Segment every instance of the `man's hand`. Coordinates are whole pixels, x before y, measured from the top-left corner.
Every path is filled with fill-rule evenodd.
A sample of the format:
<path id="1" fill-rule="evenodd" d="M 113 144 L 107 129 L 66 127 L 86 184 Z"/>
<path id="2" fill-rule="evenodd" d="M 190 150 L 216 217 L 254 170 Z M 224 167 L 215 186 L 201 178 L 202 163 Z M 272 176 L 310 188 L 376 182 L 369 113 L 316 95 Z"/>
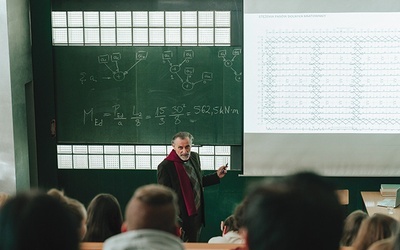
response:
<path id="1" fill-rule="evenodd" d="M 226 165 L 224 166 L 219 167 L 218 171 L 217 169 L 217 174 L 219 178 L 223 178 L 226 174 L 227 172 L 227 168 L 228 166 Z"/>

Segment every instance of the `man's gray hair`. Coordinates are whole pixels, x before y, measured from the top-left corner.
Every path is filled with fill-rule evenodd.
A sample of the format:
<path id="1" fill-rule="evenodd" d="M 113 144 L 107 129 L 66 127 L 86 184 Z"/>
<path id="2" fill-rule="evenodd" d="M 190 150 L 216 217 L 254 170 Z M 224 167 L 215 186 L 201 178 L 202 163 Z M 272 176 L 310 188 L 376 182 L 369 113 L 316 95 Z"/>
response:
<path id="1" fill-rule="evenodd" d="M 194 137 L 188 132 L 180 132 L 176 133 L 172 138 L 171 143 L 173 145 L 176 138 L 179 138 L 183 140 L 184 139 L 188 138 L 190 140 L 190 144 L 192 144 L 194 139 Z"/>

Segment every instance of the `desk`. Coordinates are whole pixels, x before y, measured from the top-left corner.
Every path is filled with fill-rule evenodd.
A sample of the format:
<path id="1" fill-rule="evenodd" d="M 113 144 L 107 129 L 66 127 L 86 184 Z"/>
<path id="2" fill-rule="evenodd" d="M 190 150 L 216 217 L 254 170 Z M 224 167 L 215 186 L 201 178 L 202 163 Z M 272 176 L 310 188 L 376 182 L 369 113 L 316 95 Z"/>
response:
<path id="1" fill-rule="evenodd" d="M 388 210 L 389 209 L 385 207 L 381 207 L 377 206 L 377 202 L 389 197 L 382 197 L 380 193 L 381 192 L 361 192 L 361 195 L 363 199 L 367 212 L 370 216 L 376 213 L 380 213 L 388 215 L 400 221 L 400 207 L 393 209 L 393 214 L 389 214 Z"/>
<path id="2" fill-rule="evenodd" d="M 228 244 L 208 243 L 183 243 L 185 250 L 230 250 L 234 249 L 238 247 L 242 247 L 244 245 L 240 244 Z M 80 250 L 102 250 L 103 246 L 103 242 L 84 242 L 80 243 Z"/>
<path id="3" fill-rule="evenodd" d="M 245 245 L 237 244 L 228 244 L 208 243 L 183 243 L 185 248 L 185 250 L 232 250 L 238 247 L 244 246 Z M 103 242 L 83 242 L 79 245 L 81 245 L 80 250 L 102 250 L 103 244 Z M 345 247 L 341 246 L 339 250 L 354 250 L 354 248 L 350 247 Z"/>

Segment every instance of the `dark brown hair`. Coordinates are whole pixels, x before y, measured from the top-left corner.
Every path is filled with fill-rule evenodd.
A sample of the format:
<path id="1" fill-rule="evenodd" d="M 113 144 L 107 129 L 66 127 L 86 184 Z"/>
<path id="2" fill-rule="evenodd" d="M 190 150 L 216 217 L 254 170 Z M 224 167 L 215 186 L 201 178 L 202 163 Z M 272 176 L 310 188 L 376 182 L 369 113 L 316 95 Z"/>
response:
<path id="1" fill-rule="evenodd" d="M 55 198 L 41 192 L 29 192 L 27 193 L 21 193 L 9 199 L 0 210 L 0 233 L 1 237 L 0 245 L 0 249 L 5 250 L 23 250 L 27 249 L 34 250 L 52 250 L 56 249 L 63 250 L 79 250 L 79 238 L 76 232 L 76 226 L 73 216 L 65 205 Z"/>
<path id="2" fill-rule="evenodd" d="M 110 194 L 103 193 L 96 195 L 90 203 L 87 210 L 87 232 L 83 241 L 94 242 L 104 242 L 108 238 L 121 232 L 121 228 L 123 220 L 120 205 L 118 201 L 114 196 Z"/>

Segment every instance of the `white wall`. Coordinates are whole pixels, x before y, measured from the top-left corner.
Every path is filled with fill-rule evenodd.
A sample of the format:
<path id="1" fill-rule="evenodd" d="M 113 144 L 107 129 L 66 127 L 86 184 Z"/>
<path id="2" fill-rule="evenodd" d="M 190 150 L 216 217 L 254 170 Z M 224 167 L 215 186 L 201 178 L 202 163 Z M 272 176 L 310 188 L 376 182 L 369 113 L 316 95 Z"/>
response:
<path id="1" fill-rule="evenodd" d="M 0 104 L 0 191 L 10 193 L 30 188 L 29 161 L 26 96 L 25 93 L 25 85 L 32 81 L 32 68 L 29 13 L 29 0 L 0 0 Z"/>
<path id="2" fill-rule="evenodd" d="M 9 56 L 8 30 L 7 11 L 6 4 L 7 6 L 6 0 L 0 0 L 0 78 L 0 112 L 1 116 L 0 123 L 0 192 L 14 193 L 16 189 L 15 166 L 14 144 L 13 133 L 12 103 L 10 67 Z"/>

